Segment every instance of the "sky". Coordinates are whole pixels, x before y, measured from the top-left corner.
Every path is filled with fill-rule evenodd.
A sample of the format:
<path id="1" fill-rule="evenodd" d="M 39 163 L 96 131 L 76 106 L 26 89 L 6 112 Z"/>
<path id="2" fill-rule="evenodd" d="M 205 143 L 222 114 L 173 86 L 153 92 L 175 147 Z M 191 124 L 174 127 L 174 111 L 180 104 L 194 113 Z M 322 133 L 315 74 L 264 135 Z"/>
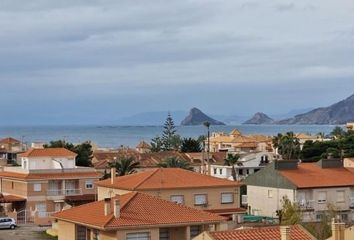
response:
<path id="1" fill-rule="evenodd" d="M 36 0 L 27 1 L 13 0 L 1 0 L 0 8 L 0 125 L 63 124 L 82 124 L 111 122 L 119 118 L 142 112 L 187 110 L 195 106 L 208 113 L 227 115 L 250 115 L 260 111 L 270 114 L 281 114 L 296 109 L 304 109 L 329 105 L 354 94 L 354 1 L 342 0 L 315 0 L 309 1 L 265 0 L 148 0 L 64 0 L 58 1 Z"/>

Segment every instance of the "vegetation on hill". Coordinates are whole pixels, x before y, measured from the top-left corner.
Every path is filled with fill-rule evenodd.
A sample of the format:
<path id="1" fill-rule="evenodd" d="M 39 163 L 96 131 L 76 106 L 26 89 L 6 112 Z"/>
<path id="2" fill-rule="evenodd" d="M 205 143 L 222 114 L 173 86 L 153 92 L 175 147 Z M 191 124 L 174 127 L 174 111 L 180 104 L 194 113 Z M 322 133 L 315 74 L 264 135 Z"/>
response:
<path id="1" fill-rule="evenodd" d="M 92 166 L 92 162 L 91 161 L 93 157 L 92 153 L 93 154 L 91 142 L 87 141 L 84 142 L 80 144 L 75 145 L 72 143 L 67 142 L 64 140 L 58 140 L 54 141 L 50 141 L 50 143 L 43 146 L 46 148 L 65 148 L 77 154 L 76 161 L 76 165 L 78 166 L 82 166 L 87 167 Z"/>

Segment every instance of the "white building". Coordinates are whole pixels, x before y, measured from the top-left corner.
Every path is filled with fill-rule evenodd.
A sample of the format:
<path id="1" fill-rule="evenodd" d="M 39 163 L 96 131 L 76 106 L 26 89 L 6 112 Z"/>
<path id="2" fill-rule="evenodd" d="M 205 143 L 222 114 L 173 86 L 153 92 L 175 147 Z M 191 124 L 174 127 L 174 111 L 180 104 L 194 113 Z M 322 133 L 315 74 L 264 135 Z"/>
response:
<path id="1" fill-rule="evenodd" d="M 273 153 L 267 152 L 254 152 L 256 153 L 251 153 L 243 155 L 234 166 L 236 173 L 236 180 L 241 180 L 265 167 L 269 163 L 273 161 L 275 157 Z M 228 166 L 219 164 L 211 164 L 211 175 L 215 177 L 233 180 L 232 171 L 232 166 Z"/>

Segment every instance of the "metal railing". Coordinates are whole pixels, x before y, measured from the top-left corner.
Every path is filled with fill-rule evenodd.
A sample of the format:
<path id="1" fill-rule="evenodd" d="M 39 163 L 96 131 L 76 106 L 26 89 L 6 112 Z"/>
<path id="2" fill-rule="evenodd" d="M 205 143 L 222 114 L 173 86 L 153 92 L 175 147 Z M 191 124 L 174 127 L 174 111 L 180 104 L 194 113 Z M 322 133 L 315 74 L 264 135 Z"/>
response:
<path id="1" fill-rule="evenodd" d="M 77 195 L 81 195 L 82 193 L 81 187 L 80 189 L 51 189 L 47 191 L 47 195 L 50 196 L 64 196 Z"/>
<path id="2" fill-rule="evenodd" d="M 310 200 L 302 199 L 303 200 L 299 200 L 294 203 L 297 203 L 300 209 L 303 210 L 309 210 L 314 209 L 314 202 L 315 202 L 314 200 Z"/>

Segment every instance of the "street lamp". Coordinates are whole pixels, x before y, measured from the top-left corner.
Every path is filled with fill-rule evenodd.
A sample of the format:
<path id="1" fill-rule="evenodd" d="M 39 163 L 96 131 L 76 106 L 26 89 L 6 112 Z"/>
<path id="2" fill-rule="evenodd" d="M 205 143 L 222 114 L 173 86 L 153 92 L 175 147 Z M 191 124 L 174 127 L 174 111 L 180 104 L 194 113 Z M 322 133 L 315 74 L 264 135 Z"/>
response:
<path id="1" fill-rule="evenodd" d="M 207 172 L 209 176 L 210 174 L 210 164 L 209 160 L 210 146 L 210 123 L 207 121 L 206 120 L 203 124 L 207 129 L 207 169 L 208 167 Z"/>

